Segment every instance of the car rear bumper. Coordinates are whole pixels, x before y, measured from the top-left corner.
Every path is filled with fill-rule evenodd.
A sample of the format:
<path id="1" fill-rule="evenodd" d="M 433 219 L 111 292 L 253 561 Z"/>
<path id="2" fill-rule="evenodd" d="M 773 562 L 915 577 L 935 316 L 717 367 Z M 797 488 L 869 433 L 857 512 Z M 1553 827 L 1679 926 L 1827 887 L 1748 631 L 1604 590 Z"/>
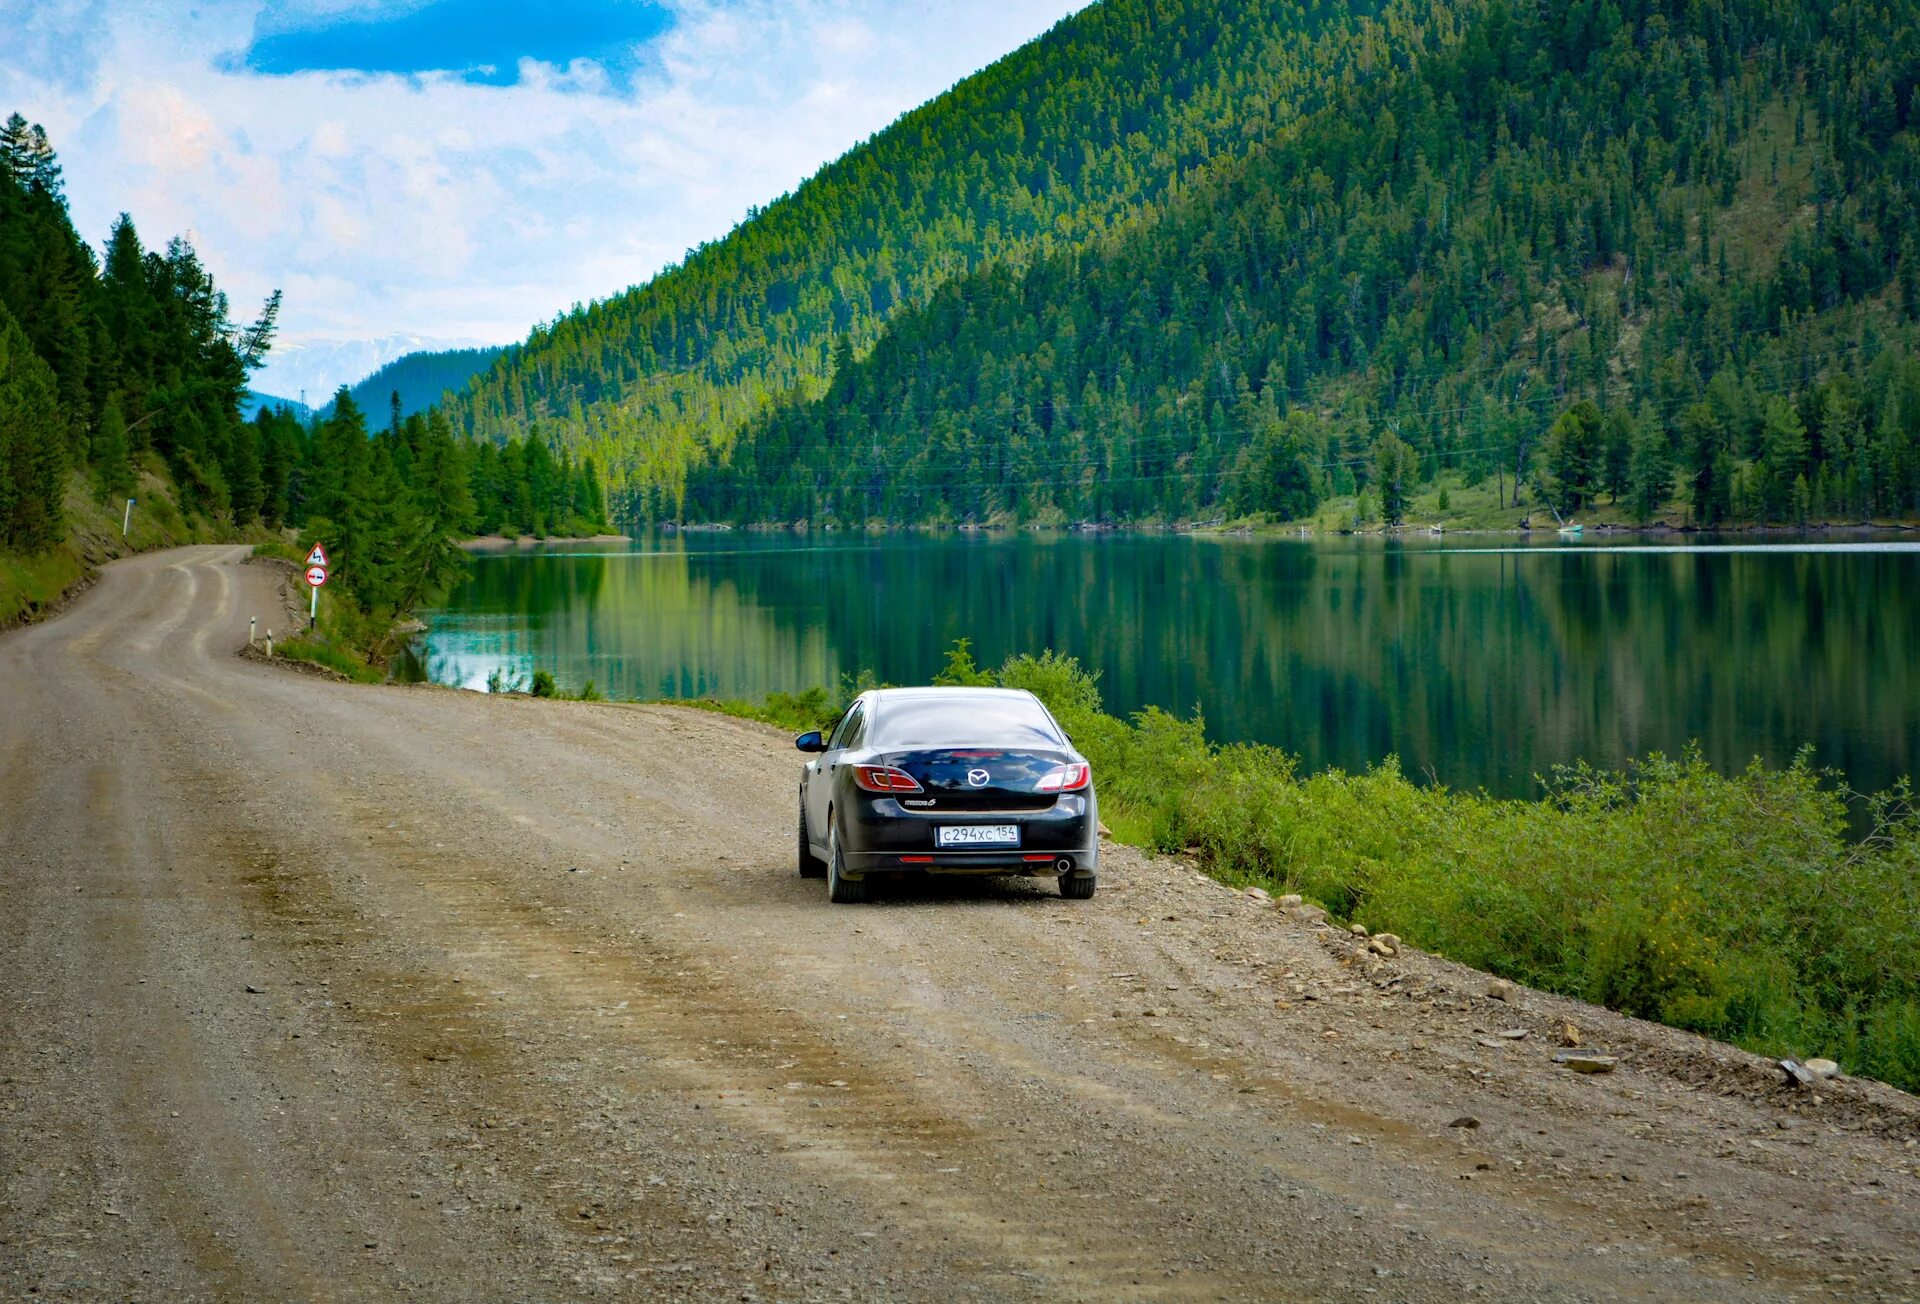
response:
<path id="1" fill-rule="evenodd" d="M 1041 811 L 991 812 L 935 812 L 911 810 L 884 796 L 854 803 L 841 823 L 842 853 L 850 876 L 876 872 L 1092 874 L 1097 867 L 1097 805 L 1090 792 Z M 1019 828 L 1018 847 L 949 849 L 938 846 L 935 831 L 941 826 L 1011 824 Z"/>
<path id="2" fill-rule="evenodd" d="M 1094 874 L 1097 869 L 1097 851 L 1090 848 L 1047 852 L 1001 852 L 843 853 L 850 877 L 862 877 L 869 873 L 914 872 L 941 874 L 1012 874 L 1055 875 L 1065 873 L 1079 875 Z"/>

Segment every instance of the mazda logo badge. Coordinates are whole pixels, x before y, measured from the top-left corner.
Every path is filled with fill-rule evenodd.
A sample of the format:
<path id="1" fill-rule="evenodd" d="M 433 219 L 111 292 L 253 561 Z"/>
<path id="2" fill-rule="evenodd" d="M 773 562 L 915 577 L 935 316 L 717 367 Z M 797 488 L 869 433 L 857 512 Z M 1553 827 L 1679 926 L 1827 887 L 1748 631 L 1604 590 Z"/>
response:
<path id="1" fill-rule="evenodd" d="M 991 777 L 986 769 L 970 769 L 967 774 L 967 781 L 971 786 L 978 787 L 986 785 Z"/>

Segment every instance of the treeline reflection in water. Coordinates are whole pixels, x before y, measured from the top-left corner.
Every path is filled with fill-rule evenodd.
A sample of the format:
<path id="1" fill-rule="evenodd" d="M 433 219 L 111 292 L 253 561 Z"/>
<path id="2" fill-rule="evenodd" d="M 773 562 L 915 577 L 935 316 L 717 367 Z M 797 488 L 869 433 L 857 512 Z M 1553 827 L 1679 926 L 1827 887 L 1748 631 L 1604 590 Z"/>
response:
<path id="1" fill-rule="evenodd" d="M 1299 755 L 1307 767 L 1364 768 L 1396 753 L 1409 774 L 1513 796 L 1538 793 L 1533 776 L 1580 758 L 1602 767 L 1695 740 L 1719 768 L 1741 768 L 1756 756 L 1785 764 L 1803 744 L 1862 790 L 1875 791 L 1912 772 L 1920 746 L 1920 548 L 1899 544 L 1847 548 L 1626 549 L 1140 536 L 821 540 L 726 535 L 669 537 L 610 552 L 559 548 L 479 558 L 470 580 L 430 617 L 424 660 L 435 681 L 480 689 L 496 668 L 522 677 L 546 668 L 569 690 L 592 680 L 607 696 L 764 698 L 870 668 L 887 682 L 924 682 L 956 638 L 969 637 L 983 665 L 1017 652 L 1056 648 L 1098 670 L 1109 710 L 1201 710 L 1215 739 L 1268 741 Z"/>

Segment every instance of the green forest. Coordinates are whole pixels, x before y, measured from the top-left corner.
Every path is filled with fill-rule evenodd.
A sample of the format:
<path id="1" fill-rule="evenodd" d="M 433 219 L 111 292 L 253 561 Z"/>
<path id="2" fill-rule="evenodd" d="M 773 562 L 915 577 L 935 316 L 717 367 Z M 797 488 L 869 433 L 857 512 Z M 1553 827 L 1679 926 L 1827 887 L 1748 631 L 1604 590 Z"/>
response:
<path id="1" fill-rule="evenodd" d="M 463 390 L 474 376 L 486 370 L 503 351 L 497 347 L 471 348 L 412 352 L 386 364 L 349 388 L 353 399 L 364 410 L 386 409 L 394 395 L 398 394 L 403 415 L 422 413 L 440 404 L 447 392 Z"/>
<path id="2" fill-rule="evenodd" d="M 1108 0 L 1083 11 L 899 121 L 646 284 L 543 324 L 457 398 L 455 425 L 476 437 L 520 436 L 535 423 L 605 466 L 616 513 L 627 520 L 678 516 L 690 465 L 729 445 L 740 427 L 783 393 L 820 393 L 840 353 L 871 349 L 890 314 L 928 301 L 941 285 L 984 265 L 1018 266 L 1042 251 L 1082 246 L 1154 209 L 1218 165 L 1286 132 L 1304 112 L 1328 103 L 1394 46 L 1422 47 L 1440 31 L 1411 6 L 1382 19 L 1378 5 L 1324 0 L 1258 0 L 1225 8 L 1206 0 Z"/>
<path id="3" fill-rule="evenodd" d="M 45 132 L 14 113 L 0 131 L 0 546 L 27 552 L 47 548 L 65 537 L 65 502 L 70 472 L 88 473 L 103 498 L 130 492 L 140 460 L 150 452 L 165 460 L 185 493 L 199 508 L 243 522 L 259 512 L 265 485 L 261 446 L 242 429 L 237 412 L 249 372 L 264 359 L 279 306 L 275 296 L 251 325 L 239 325 L 190 245 L 176 238 L 161 251 L 146 250 L 125 215 L 113 226 L 100 259 L 73 228 L 67 213 L 60 165 Z"/>
<path id="4" fill-rule="evenodd" d="M 842 523 L 1302 519 L 1330 496 L 1360 493 L 1374 519 L 1396 522 L 1414 491 L 1443 474 L 1461 488 L 1490 484 L 1503 506 L 1539 505 L 1570 517 L 1604 502 L 1637 519 L 1713 524 L 1920 516 L 1920 361 L 1913 348 L 1920 278 L 1913 223 L 1920 158 L 1912 128 L 1920 73 L 1920 27 L 1870 6 L 1726 2 L 1421 7 L 1445 39 L 1421 52 L 1386 18 L 1376 76 L 1350 80 L 1329 105 L 1106 238 L 958 278 L 894 320 L 864 357 L 843 345 L 826 395 L 792 392 L 694 471 L 685 510 L 692 518 Z"/>
<path id="5" fill-rule="evenodd" d="M 1910 519 L 1920 514 L 1920 437 L 1913 344 L 1920 278 L 1914 235 L 1916 7 L 1772 0 L 1587 0 L 1569 5 L 1248 3 L 1229 16 L 1197 0 L 1105 0 L 904 118 L 649 283 L 541 326 L 454 400 L 456 428 L 493 438 L 538 428 L 606 468 L 613 514 L 626 522 L 713 521 L 862 525 L 1306 520 L 1337 499 L 1351 521 L 1394 523 L 1437 489 L 1490 504 L 1505 527 L 1530 514 L 1698 525 Z"/>
<path id="6" fill-rule="evenodd" d="M 240 418 L 249 376 L 270 349 L 280 300 L 276 293 L 251 323 L 240 323 L 189 243 L 175 238 L 160 251 L 146 249 L 126 214 L 115 223 L 99 258 L 71 225 L 57 156 L 44 131 L 15 113 L 0 131 L 0 555 L 37 556 L 64 544 L 73 507 L 104 508 L 118 527 L 121 503 L 147 478 L 178 504 L 182 529 L 164 541 L 282 534 L 326 539 L 337 566 L 339 589 L 367 615 L 402 615 L 463 571 L 455 540 L 474 533 L 579 535 L 607 529 L 605 494 L 593 463 L 553 449 L 537 432 L 498 443 L 460 441 L 442 412 L 404 414 L 402 396 L 392 391 L 387 421 L 371 423 L 343 387 L 323 420 L 303 421 L 284 409 L 265 408 L 250 421 Z"/>

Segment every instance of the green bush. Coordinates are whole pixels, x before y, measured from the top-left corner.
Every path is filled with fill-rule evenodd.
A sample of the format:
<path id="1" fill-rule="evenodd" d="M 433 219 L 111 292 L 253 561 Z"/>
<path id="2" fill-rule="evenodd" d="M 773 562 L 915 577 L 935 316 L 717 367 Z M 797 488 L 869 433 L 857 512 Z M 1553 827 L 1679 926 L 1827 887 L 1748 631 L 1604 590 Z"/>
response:
<path id="1" fill-rule="evenodd" d="M 1125 722 L 1102 712 L 1096 680 L 1068 656 L 1009 658 L 996 680 L 1040 695 L 1093 765 L 1105 814 L 1132 839 L 1162 849 L 1194 847 L 1221 878 L 1300 892 L 1333 912 L 1495 973 L 1769 1053 L 1828 1054 L 1850 1067 L 1909 1089 L 1920 1088 L 1920 979 L 1910 957 L 1920 953 L 1920 819 L 1905 788 L 1875 802 L 1876 834 L 1862 842 L 1848 838 L 1848 796 L 1802 758 L 1782 770 L 1756 764 L 1740 776 L 1720 776 L 1694 751 L 1675 760 L 1656 755 L 1614 774 L 1576 766 L 1555 773 L 1541 801 L 1506 800 L 1412 784 L 1393 758 L 1359 776 L 1332 770 L 1302 778 L 1295 760 L 1275 747 L 1209 744 L 1201 718 L 1182 719 L 1151 707 Z M 972 658 L 956 647 L 947 673 L 970 668 Z"/>
<path id="2" fill-rule="evenodd" d="M 971 639 L 961 638 L 956 641 L 949 651 L 943 669 L 934 675 L 932 684 L 942 686 L 990 686 L 996 681 L 992 673 L 981 668 L 975 663 L 971 650 Z"/>

